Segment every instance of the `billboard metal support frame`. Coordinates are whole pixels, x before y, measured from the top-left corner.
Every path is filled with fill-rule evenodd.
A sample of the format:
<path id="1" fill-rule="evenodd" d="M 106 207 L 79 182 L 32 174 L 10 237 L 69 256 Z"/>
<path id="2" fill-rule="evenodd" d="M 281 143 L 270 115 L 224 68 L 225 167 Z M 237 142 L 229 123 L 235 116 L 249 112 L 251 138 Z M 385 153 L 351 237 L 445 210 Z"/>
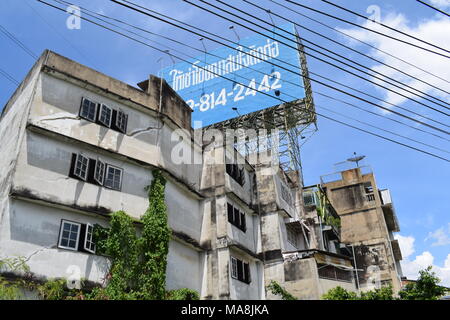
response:
<path id="1" fill-rule="evenodd" d="M 299 37 L 297 31 L 297 38 L 299 57 L 305 92 L 305 98 L 285 103 L 237 117 L 205 127 L 203 130 L 213 129 L 217 129 L 223 132 L 229 129 L 234 130 L 255 130 L 259 133 L 263 130 L 270 131 L 276 129 L 278 133 L 277 138 L 269 135 L 267 144 L 262 145 L 258 141 L 246 141 L 244 147 L 239 150 L 244 150 L 244 156 L 248 156 L 255 152 L 259 153 L 267 150 L 268 148 L 277 147 L 278 157 L 280 168 L 286 173 L 294 171 L 298 173 L 299 180 L 303 185 L 303 179 L 300 150 L 302 145 L 318 130 L 317 125 L 317 117 L 314 104 L 304 48 Z"/>

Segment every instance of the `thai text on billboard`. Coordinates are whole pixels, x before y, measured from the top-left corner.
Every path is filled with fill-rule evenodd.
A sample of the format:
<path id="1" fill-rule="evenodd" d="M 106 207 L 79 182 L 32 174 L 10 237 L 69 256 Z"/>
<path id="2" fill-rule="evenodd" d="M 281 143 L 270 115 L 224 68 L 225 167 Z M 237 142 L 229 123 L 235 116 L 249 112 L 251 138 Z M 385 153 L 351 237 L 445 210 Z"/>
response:
<path id="1" fill-rule="evenodd" d="M 271 33 L 266 36 L 258 35 L 242 39 L 233 48 L 222 47 L 206 53 L 191 62 L 182 62 L 163 69 L 160 74 L 169 84 L 187 103 L 193 109 L 192 118 L 192 124 L 194 128 L 203 127 L 276 105 L 281 103 L 280 98 L 284 101 L 291 101 L 305 97 L 302 78 L 299 53 L 297 49 L 295 31 L 292 24 L 279 26 L 286 32 L 275 28 L 275 32 L 283 36 Z M 283 38 L 288 36 L 292 41 Z"/>

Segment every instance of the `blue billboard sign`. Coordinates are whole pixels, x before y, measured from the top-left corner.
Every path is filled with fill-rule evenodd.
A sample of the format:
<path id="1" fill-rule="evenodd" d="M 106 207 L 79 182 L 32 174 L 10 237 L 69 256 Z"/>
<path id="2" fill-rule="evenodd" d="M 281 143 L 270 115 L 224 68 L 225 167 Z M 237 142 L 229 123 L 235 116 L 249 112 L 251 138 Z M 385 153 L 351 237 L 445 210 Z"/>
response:
<path id="1" fill-rule="evenodd" d="M 193 128 L 203 127 L 276 105 L 280 104 L 280 100 L 289 101 L 304 98 L 303 80 L 301 71 L 299 51 L 280 42 L 283 42 L 297 48 L 294 26 L 290 24 L 279 27 L 289 32 L 288 34 L 276 28 L 278 34 L 291 38 L 294 42 L 272 33 L 270 37 L 259 35 L 243 39 L 233 48 L 221 47 L 205 54 L 189 62 L 182 62 L 163 69 L 160 74 L 168 83 L 187 103 L 193 110 L 192 116 Z"/>

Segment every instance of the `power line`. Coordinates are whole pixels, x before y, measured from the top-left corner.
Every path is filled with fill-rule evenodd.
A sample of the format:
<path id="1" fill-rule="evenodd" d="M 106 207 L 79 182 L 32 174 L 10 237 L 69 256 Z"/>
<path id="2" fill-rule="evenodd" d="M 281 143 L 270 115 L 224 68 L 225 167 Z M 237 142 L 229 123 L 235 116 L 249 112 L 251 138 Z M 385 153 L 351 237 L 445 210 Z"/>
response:
<path id="1" fill-rule="evenodd" d="M 352 128 L 369 134 L 388 141 L 395 143 L 414 150 L 421 152 L 448 162 L 450 162 L 450 160 L 447 159 L 439 156 L 434 155 L 434 154 L 408 145 L 400 142 L 380 135 L 363 129 L 357 127 L 346 123 L 329 117 L 324 115 L 319 115 L 322 117 L 334 122 L 340 123 L 341 124 Z"/>
<path id="2" fill-rule="evenodd" d="M 342 43 L 336 40 L 324 35 L 323 34 L 296 22 L 272 11 L 247 0 L 242 0 L 242 1 L 251 5 L 261 10 L 280 18 L 293 24 L 307 31 L 323 38 L 327 40 L 354 52 L 371 60 L 388 67 L 391 69 L 401 73 L 411 78 L 416 80 L 445 93 L 450 94 L 449 92 L 430 83 L 408 73 L 398 68 L 384 62 L 371 56 L 353 48 Z M 438 100 L 447 103 L 439 99 Z"/>
<path id="3" fill-rule="evenodd" d="M 60 37 L 74 50 L 79 53 L 79 55 L 83 58 L 88 62 L 91 62 L 89 58 L 59 31 L 48 22 L 44 16 L 40 14 L 38 10 L 35 9 L 32 5 L 27 2 L 29 0 L 26 0 L 22 2 L 31 9 L 48 27 L 56 34 Z"/>
<path id="4" fill-rule="evenodd" d="M 296 10 L 273 0 L 267 0 L 294 13 L 304 18 L 314 22 L 320 25 L 333 31 L 341 34 L 351 39 L 367 46 L 390 57 L 402 62 L 414 68 L 445 82 L 450 83 L 450 81 L 439 76 L 426 70 L 415 65 L 386 51 L 379 48 L 369 43 L 359 39 L 336 28 L 316 19 L 302 13 Z"/>
<path id="5" fill-rule="evenodd" d="M 232 49 L 236 49 L 235 48 L 227 44 L 207 36 L 201 33 L 196 32 L 181 26 L 180 24 L 184 24 L 212 35 L 221 39 L 223 39 L 231 43 L 241 45 L 233 41 L 223 37 L 185 23 L 176 19 L 168 17 L 168 18 L 177 22 L 176 24 L 159 17 L 126 4 L 115 0 L 109 0 L 111 1 L 145 15 L 176 27 L 191 33 L 215 42 Z M 449 132 L 424 122 L 405 115 L 401 113 L 382 106 L 382 105 L 374 103 L 366 99 L 357 96 L 310 77 L 304 77 L 331 89 L 350 96 L 389 112 L 399 115 L 413 121 L 421 124 L 448 135 Z M 448 127 L 448 125 L 415 112 L 405 108 L 397 106 L 399 108 L 421 117 Z M 132 4 L 137 7 L 160 15 L 166 17 L 166 16 L 148 8 L 138 5 L 126 0 L 122 1 Z M 290 69 L 274 64 L 276 66 L 291 73 L 298 74 Z M 296 68 L 299 67 L 283 61 L 283 62 Z M 254 57 L 256 56 L 249 54 L 247 54 Z"/>
<path id="6" fill-rule="evenodd" d="M 1 32 L 5 35 L 11 40 L 24 51 L 34 59 L 37 60 L 38 58 L 30 49 L 5 28 L 1 25 L 0 26 L 0 32 Z"/>
<path id="7" fill-rule="evenodd" d="M 139 36 L 147 40 L 164 46 L 168 48 L 172 51 L 179 52 L 185 55 L 187 54 L 185 52 L 181 52 L 175 49 L 171 48 L 166 45 L 144 37 L 131 31 L 122 28 L 116 25 L 95 16 L 100 16 L 117 22 L 152 35 L 154 35 L 178 44 L 197 51 L 203 53 L 204 51 L 198 48 L 194 47 L 182 42 L 147 30 L 130 24 L 119 19 L 107 16 L 90 10 L 82 7 L 80 7 L 86 15 L 93 17 L 101 21 L 117 27 L 121 29 L 131 33 Z M 450 140 L 443 137 L 417 127 L 409 125 L 397 120 L 384 116 L 384 115 L 367 110 L 350 103 L 322 93 L 315 90 L 315 93 L 323 96 L 329 99 L 340 102 L 355 108 L 369 113 L 382 118 L 392 121 L 421 132 L 426 133 L 447 141 L 450 141 Z M 284 81 L 304 89 L 304 87 L 296 83 L 287 80 Z M 207 53 L 207 54 L 221 59 L 225 59 L 226 58 L 211 53 Z M 53 0 L 57 2 L 71 5 L 71 4 L 63 0 Z M 266 74 L 265 73 L 257 69 L 246 67 L 248 68 L 262 74 Z M 350 87 L 340 84 L 341 85 L 359 92 L 364 93 L 363 91 L 357 90 Z M 329 81 L 336 82 L 331 79 L 317 75 Z"/>
<path id="8" fill-rule="evenodd" d="M 9 74 L 4 70 L 0 68 L 0 75 L 1 75 L 6 79 L 13 83 L 14 84 L 18 86 L 20 84 L 19 81 L 18 81 Z"/>
<path id="9" fill-rule="evenodd" d="M 342 18 L 340 18 L 330 14 L 313 8 L 296 2 L 291 0 L 284 0 L 290 3 L 321 14 L 335 19 L 346 23 L 352 25 L 369 31 L 399 42 L 401 42 L 409 45 L 426 51 L 432 53 L 448 58 L 450 58 L 450 56 L 437 52 L 427 48 L 422 47 L 413 43 L 397 38 L 386 34 L 360 25 L 347 20 Z M 447 50 L 441 49 L 445 51 Z"/>
<path id="10" fill-rule="evenodd" d="M 393 81 L 401 84 L 407 87 L 417 91 L 425 95 L 449 105 L 446 101 L 436 98 L 424 92 L 385 75 L 380 72 L 375 71 L 370 68 L 363 65 L 343 56 L 323 47 L 316 44 L 304 38 L 299 36 L 302 41 L 309 43 L 317 47 L 327 51 L 341 58 L 351 62 L 368 70 L 383 76 Z M 245 11 L 230 5 L 220 0 L 215 0 L 220 3 L 221 3 L 255 19 L 263 22 L 273 27 L 291 35 L 293 35 L 292 33 L 287 31 L 253 15 L 246 12 Z M 200 0 L 200 1 L 216 8 L 241 19 L 247 22 L 251 22 L 241 17 L 228 11 L 215 6 L 208 3 L 204 1 Z M 423 98 L 429 101 L 450 110 L 450 108 L 447 107 L 441 104 L 426 98 Z M 293 42 L 295 41 L 282 35 L 278 33 L 272 32 L 275 34 L 281 36 L 286 39 Z M 395 86 L 410 93 L 414 94 L 420 97 L 420 95 L 404 89 L 396 85 Z M 394 85 L 386 80 L 376 77 L 375 78 L 386 82 L 392 85 Z M 255 25 L 263 29 L 268 30 L 268 29 L 260 25 L 252 23 Z M 343 63 L 338 60 L 327 55 L 324 55 L 337 61 Z M 319 51 L 312 49 L 320 54 L 324 54 Z M 437 111 L 442 113 L 441 111 L 433 108 L 433 110 Z M 311 49 L 308 45 L 303 47 Z M 367 73 L 358 69 L 356 69 L 361 72 Z M 443 113 L 448 116 L 450 115 L 450 114 Z M 293 24 L 297 25 L 296 23 Z"/>
<path id="11" fill-rule="evenodd" d="M 378 21 L 375 21 L 365 16 L 354 11 L 327 0 L 321 0 L 324 2 L 335 7 L 352 14 L 362 18 L 366 20 L 374 22 L 392 31 L 399 33 L 403 35 L 431 46 L 443 51 L 450 53 L 450 51 L 434 44 L 419 38 L 397 29 L 389 26 L 385 24 Z"/>
<path id="12" fill-rule="evenodd" d="M 423 1 L 419 0 L 417 0 L 418 2 L 423 4 L 424 5 L 429 7 L 434 10 L 439 12 L 449 17 L 450 17 L 450 14 L 431 5 Z"/>
<path id="13" fill-rule="evenodd" d="M 362 124 L 372 127 L 381 131 L 389 133 L 403 138 L 414 142 L 445 153 L 450 153 L 449 151 L 445 150 L 417 140 L 411 138 L 383 128 L 381 128 L 372 124 L 363 121 L 343 114 L 325 107 L 316 105 L 316 107 L 326 110 L 329 112 L 333 113 Z"/>
<path id="14" fill-rule="evenodd" d="M 317 60 L 321 61 L 334 67 L 382 88 L 397 94 L 405 98 L 415 102 L 432 110 L 443 114 L 450 117 L 450 114 L 449 114 L 405 95 L 382 85 L 374 81 L 367 79 L 362 76 L 348 70 L 333 63 L 306 52 L 305 53 L 309 56 Z M 351 65 L 321 52 L 313 48 L 307 46 L 303 46 L 333 60 L 359 71 L 360 72 L 385 82 L 407 92 L 449 109 L 449 108 L 413 92 L 400 87 L 384 79 L 377 77 Z M 188 0 L 181 0 L 226 20 L 241 26 L 256 33 L 267 37 L 270 39 L 275 40 L 297 51 L 297 48 L 291 45 L 264 34 L 250 27 L 244 25 L 232 19 L 223 16 L 213 11 L 193 3 Z M 259 27 L 289 40 L 290 41 L 295 41 L 282 35 L 248 20 L 238 16 L 235 14 L 206 2 L 202 0 L 198 0 L 200 1 L 236 17 L 246 22 Z M 347 58 L 343 57 L 345 59 L 357 64 L 357 63 Z M 445 126 L 450 127 L 450 126 L 443 124 Z M 334 53 L 332 54 L 339 55 Z"/>
<path id="15" fill-rule="evenodd" d="M 170 22 L 152 14 L 143 12 L 142 11 L 125 4 L 117 2 L 121 5 L 136 11 L 155 19 L 171 25 L 188 32 L 200 36 L 224 46 L 232 49 L 236 49 L 230 45 L 213 38 L 205 36 L 204 33 L 228 42 L 235 45 L 239 45 L 251 51 L 251 48 L 245 46 L 237 42 L 228 39 L 224 37 L 194 26 L 145 7 L 133 3 L 129 1 L 123 0 L 139 8 L 158 15 L 170 20 L 175 21 L 175 23 Z M 319 81 L 310 77 L 305 77 L 308 79 L 332 89 L 348 95 L 352 97 L 373 105 L 386 111 L 408 118 L 408 119 L 442 132 L 448 134 L 448 132 L 438 129 L 423 122 L 404 115 L 400 113 L 384 107 L 343 91 Z M 417 116 L 445 126 L 447 126 L 441 122 L 433 119 L 403 107 L 394 104 L 395 107 L 408 112 Z M 298 66 L 277 58 L 273 60 L 279 61 L 288 66 L 294 68 L 298 68 Z M 291 73 L 296 74 L 295 69 L 291 69 L 272 63 L 273 65 L 278 67 Z M 182 25 L 198 30 L 203 33 L 196 32 L 181 26 Z M 379 98 L 377 99 L 383 102 L 390 103 Z M 249 54 L 250 56 L 255 57 L 253 54 Z M 311 74 L 316 74 L 313 72 L 308 72 Z"/>
<path id="16" fill-rule="evenodd" d="M 450 163 L 450 160 L 440 156 L 432 153 L 397 141 L 377 134 L 354 126 L 331 118 L 327 116 L 320 114 L 316 112 L 316 114 L 320 116 L 330 120 L 353 128 L 367 133 L 403 146 L 411 149 L 431 156 L 445 161 Z M 102 25 L 84 17 L 78 16 L 82 19 L 101 27 L 132 40 L 142 44 L 148 47 L 163 53 L 167 53 L 165 51 L 159 48 L 155 47 L 117 31 Z M 45 4 L 64 12 L 64 10 L 60 8 L 41 0 L 36 0 Z M 231 79 L 223 76 L 212 72 L 214 74 L 229 81 L 234 81 Z M 177 56 L 173 55 L 176 58 L 182 61 L 189 63 L 190 62 L 186 60 Z M 270 97 L 275 98 L 266 93 L 259 90 L 254 90 Z M 276 99 L 284 103 L 288 102 L 276 97 Z M 243 86 L 249 88 L 253 90 L 254 89 L 242 84 Z M 202 67 L 198 67 L 207 70 Z M 111 1 L 116 2 L 115 0 Z"/>

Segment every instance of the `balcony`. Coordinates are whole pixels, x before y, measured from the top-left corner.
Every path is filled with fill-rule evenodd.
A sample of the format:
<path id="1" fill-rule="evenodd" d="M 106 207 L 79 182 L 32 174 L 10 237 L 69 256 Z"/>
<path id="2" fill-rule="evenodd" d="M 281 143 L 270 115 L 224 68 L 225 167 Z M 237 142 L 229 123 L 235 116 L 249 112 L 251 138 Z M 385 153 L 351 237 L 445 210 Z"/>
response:
<path id="1" fill-rule="evenodd" d="M 384 189 L 379 191 L 381 200 L 382 202 L 382 207 L 385 219 L 388 229 L 389 230 L 393 232 L 399 232 L 400 230 L 399 224 L 394 208 L 391 198 L 390 192 L 388 189 Z"/>

